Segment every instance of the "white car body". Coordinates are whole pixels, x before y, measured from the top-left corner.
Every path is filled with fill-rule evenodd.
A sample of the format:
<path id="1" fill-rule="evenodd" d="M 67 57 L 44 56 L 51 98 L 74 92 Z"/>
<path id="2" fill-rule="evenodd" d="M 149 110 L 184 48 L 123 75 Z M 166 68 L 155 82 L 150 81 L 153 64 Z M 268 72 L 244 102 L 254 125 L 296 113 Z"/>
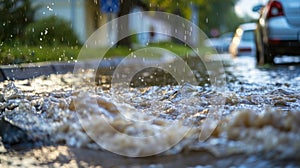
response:
<path id="1" fill-rule="evenodd" d="M 257 56 L 257 61 L 259 64 L 272 63 L 275 56 L 288 55 L 300 55 L 300 0 L 270 0 L 267 5 L 262 8 L 260 17 L 258 23 L 256 34 Z"/>
<path id="2" fill-rule="evenodd" d="M 255 56 L 256 51 L 255 40 L 254 32 L 256 28 L 256 23 L 247 23 L 240 25 L 236 30 L 235 34 L 229 47 L 229 52 L 230 52 L 232 56 L 236 57 L 237 56 Z"/>

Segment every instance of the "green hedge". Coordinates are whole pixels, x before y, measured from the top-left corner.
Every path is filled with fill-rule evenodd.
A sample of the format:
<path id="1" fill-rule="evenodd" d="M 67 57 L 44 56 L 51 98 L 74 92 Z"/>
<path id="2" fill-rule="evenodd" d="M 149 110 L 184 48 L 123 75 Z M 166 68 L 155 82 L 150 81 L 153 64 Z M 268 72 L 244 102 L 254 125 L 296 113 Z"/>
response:
<path id="1" fill-rule="evenodd" d="M 34 22 L 28 25 L 25 30 L 24 41 L 25 44 L 30 45 L 39 46 L 48 45 L 65 45 L 72 46 L 80 44 L 78 38 L 68 22 L 60 18 L 54 16 L 50 16 L 50 17 Z"/>

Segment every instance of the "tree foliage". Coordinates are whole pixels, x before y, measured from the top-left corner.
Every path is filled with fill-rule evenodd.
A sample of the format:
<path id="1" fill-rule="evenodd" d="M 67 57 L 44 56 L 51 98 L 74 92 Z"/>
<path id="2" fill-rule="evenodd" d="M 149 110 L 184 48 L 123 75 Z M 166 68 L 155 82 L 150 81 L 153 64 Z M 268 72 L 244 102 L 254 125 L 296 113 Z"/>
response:
<path id="1" fill-rule="evenodd" d="M 32 7 L 31 2 L 30 0 L 0 0 L 0 24 L 2 27 L 0 30 L 0 37 L 1 43 L 5 42 L 9 42 L 13 41 L 17 38 L 19 38 L 23 35 L 25 27 L 34 20 L 34 14 L 38 7 Z"/>
<path id="2" fill-rule="evenodd" d="M 239 0 L 120 0 L 120 10 L 119 17 L 128 14 L 133 7 L 138 6 L 144 8 L 144 10 L 148 10 L 161 11 L 173 13 L 181 16 L 187 19 L 191 19 L 192 13 L 192 6 L 196 6 L 199 10 L 198 9 L 199 19 L 199 26 L 206 34 L 210 36 L 213 29 L 217 30 L 221 33 L 230 31 L 234 31 L 236 27 L 244 21 L 243 19 L 239 18 L 236 14 L 234 10 L 235 3 Z M 131 42 L 130 38 L 126 38 L 118 43 L 118 45 L 129 46 Z M 123 31 L 129 31 L 127 26 L 125 29 L 123 24 Z"/>
<path id="3" fill-rule="evenodd" d="M 243 21 L 243 20 L 236 15 L 234 11 L 234 6 L 238 0 L 181 0 L 142 0 L 143 3 L 147 5 L 150 10 L 156 10 L 174 13 L 182 16 L 190 20 L 192 13 L 191 6 L 193 5 L 198 7 L 199 11 L 199 26 L 205 33 L 210 34 L 211 29 L 216 29 L 220 31 L 220 32 L 233 31 L 235 27 Z"/>

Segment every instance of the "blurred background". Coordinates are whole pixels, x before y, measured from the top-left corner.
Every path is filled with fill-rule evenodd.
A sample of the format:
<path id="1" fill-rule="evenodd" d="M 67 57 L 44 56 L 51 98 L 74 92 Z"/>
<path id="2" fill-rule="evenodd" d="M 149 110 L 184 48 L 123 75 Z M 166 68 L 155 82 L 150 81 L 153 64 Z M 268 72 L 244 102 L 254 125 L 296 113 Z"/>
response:
<path id="1" fill-rule="evenodd" d="M 220 52 L 227 52 L 231 40 L 235 30 L 242 23 L 255 21 L 258 17 L 258 13 L 252 12 L 252 7 L 257 4 L 267 2 L 264 0 L 255 0 L 251 1 L 243 0 L 191 0 L 187 1 L 183 0 L 80 0 L 53 0 L 49 1 L 39 0 L 0 0 L 0 12 L 1 16 L 0 20 L 2 27 L 0 31 L 0 36 L 1 40 L 0 47 L 1 64 L 13 64 L 26 62 L 47 61 L 61 61 L 74 60 L 78 54 L 81 46 L 91 34 L 104 24 L 115 18 L 134 12 L 147 11 L 159 11 L 173 13 L 189 20 L 200 27 L 210 39 L 206 46 L 214 47 Z M 106 55 L 113 56 L 128 55 L 129 49 L 142 46 L 159 44 L 165 46 L 172 44 L 173 52 L 180 54 L 186 49 L 180 42 L 166 36 L 153 33 L 147 33 L 143 34 L 137 34 L 129 38 L 124 39 L 118 42 L 115 48 L 110 50 Z M 127 25 L 121 25 L 124 27 L 123 31 L 127 31 L 133 33 L 138 30 L 155 31 L 167 23 L 161 19 L 150 16 L 144 16 L 143 22 L 137 22 L 135 18 L 129 18 Z M 107 29 L 105 35 L 108 46 L 109 41 L 114 41 L 118 36 L 118 32 Z"/>

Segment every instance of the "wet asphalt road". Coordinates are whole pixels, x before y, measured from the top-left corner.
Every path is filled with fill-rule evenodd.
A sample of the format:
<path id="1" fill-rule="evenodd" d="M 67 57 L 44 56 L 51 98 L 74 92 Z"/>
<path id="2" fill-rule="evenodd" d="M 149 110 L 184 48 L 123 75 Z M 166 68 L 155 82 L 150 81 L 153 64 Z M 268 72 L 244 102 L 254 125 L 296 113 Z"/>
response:
<path id="1" fill-rule="evenodd" d="M 248 83 L 256 84 L 260 85 L 267 84 L 274 84 L 278 86 L 281 85 L 287 85 L 298 87 L 300 80 L 300 64 L 299 60 L 300 56 L 298 57 L 287 57 L 275 58 L 276 65 L 270 66 L 257 66 L 256 61 L 254 57 L 244 56 L 233 59 L 233 66 L 226 68 L 233 73 L 236 78 L 240 81 Z"/>
<path id="2" fill-rule="evenodd" d="M 261 105 L 270 105 L 275 108 L 283 110 L 299 110 L 300 104 L 295 101 L 292 105 L 283 100 L 289 95 L 297 95 L 300 90 L 300 66 L 299 57 L 283 57 L 275 59 L 276 64 L 271 66 L 260 66 L 256 65 L 256 61 L 255 57 L 246 56 L 236 58 L 231 60 L 230 66 L 226 66 L 226 73 L 228 81 L 227 83 L 227 87 L 229 90 L 239 94 L 240 95 L 256 95 L 260 97 L 272 93 L 263 100 L 256 100 L 256 103 Z M 269 103 L 276 99 L 283 99 L 282 103 Z"/>

